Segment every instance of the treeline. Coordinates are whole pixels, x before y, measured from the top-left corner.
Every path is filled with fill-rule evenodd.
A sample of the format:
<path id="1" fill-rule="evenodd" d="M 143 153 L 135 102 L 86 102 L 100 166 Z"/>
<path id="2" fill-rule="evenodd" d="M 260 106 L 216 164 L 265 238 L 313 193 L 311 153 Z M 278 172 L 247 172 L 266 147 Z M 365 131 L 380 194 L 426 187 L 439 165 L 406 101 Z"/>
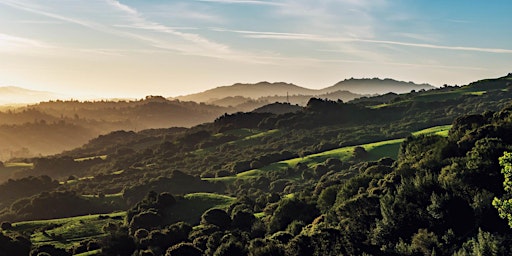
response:
<path id="1" fill-rule="evenodd" d="M 437 99 L 432 97 L 432 92 L 418 92 L 397 96 L 403 99 L 386 106 L 370 109 L 361 105 L 318 99 L 311 99 L 307 106 L 301 112 L 278 115 L 267 113 L 243 113 L 225 114 L 219 117 L 212 123 L 207 123 L 188 129 L 159 129 L 135 133 L 119 131 L 92 140 L 89 144 L 65 154 L 81 157 L 109 155 L 106 160 L 100 161 L 85 172 L 77 173 L 72 167 L 60 177 L 110 175 L 121 170 L 126 171 L 114 178 L 121 182 L 107 186 L 105 182 L 91 182 L 85 185 L 77 185 L 87 190 L 83 193 L 94 194 L 107 187 L 112 192 L 114 187 L 118 189 L 115 193 L 119 193 L 125 185 L 133 185 L 133 180 L 147 181 L 158 176 L 168 177 L 173 170 L 181 170 L 188 174 L 205 177 L 219 177 L 231 175 L 279 161 L 324 151 L 340 147 L 349 146 L 390 139 L 403 138 L 415 131 L 432 126 L 448 124 L 462 113 L 477 113 L 489 110 L 495 111 L 504 106 L 511 92 L 506 90 L 508 79 L 497 79 L 485 94 L 480 95 L 466 94 L 467 88 L 441 88 L 434 92 L 442 95 Z M 457 92 L 463 90 L 457 97 L 443 98 L 446 93 Z M 262 134 L 249 140 L 246 131 Z M 146 170 L 152 173 L 137 171 L 130 170 Z M 427 95 L 429 100 L 424 100 Z"/>
<path id="2" fill-rule="evenodd" d="M 130 255 L 405 255 L 510 255 L 512 248 L 506 242 L 512 238 L 510 229 L 492 204 L 493 199 L 506 218 L 509 195 L 503 186 L 502 167 L 498 159 L 512 149 L 512 107 L 508 105 L 510 94 L 508 78 L 473 83 L 469 88 L 440 88 L 437 95 L 421 92 L 401 95 L 382 106 L 368 108 L 362 105 L 313 98 L 301 112 L 278 115 L 263 113 L 239 113 L 222 115 L 213 122 L 187 129 L 170 130 L 164 129 L 139 132 L 116 132 L 96 139 L 81 149 L 53 158 L 34 159 L 34 170 L 28 173 L 58 175 L 70 180 L 54 188 L 36 185 L 42 188 L 30 195 L 16 194 L 17 201 L 5 208 L 1 219 L 34 218 L 93 213 L 130 207 L 125 225 L 106 227 L 106 238 L 99 240 L 84 241 L 102 248 L 105 256 L 114 252 Z M 234 174 L 280 161 L 340 147 L 384 140 L 392 138 L 406 138 L 400 148 L 397 159 L 385 158 L 375 161 L 365 161 L 365 151 L 357 146 L 351 159 L 344 161 L 332 158 L 315 165 L 300 164 L 283 170 L 264 171 L 254 177 L 234 178 Z M 173 223 L 170 218 L 180 201 L 180 195 L 191 192 L 216 192 L 236 196 L 237 201 L 226 209 L 211 210 L 203 213 L 200 223 Z M 448 136 L 412 136 L 410 132 L 450 122 L 452 126 Z M 103 195 L 121 192 L 126 205 L 105 204 L 106 200 L 87 199 L 84 194 Z M 46 209 L 38 213 L 41 206 L 60 202 L 64 207 L 52 212 Z M 231 176 L 221 183 L 204 181 L 201 177 Z M 78 157 L 97 156 L 107 154 L 106 158 L 88 158 L 76 161 Z M 9 246 L 19 240 L 12 237 L 5 240 Z M 85 205 L 71 210 L 74 201 Z M 474 95 L 474 89 L 487 91 Z M 502 198 L 502 205 L 493 198 Z M 458 93 L 446 98 L 448 92 Z"/>
<path id="3" fill-rule="evenodd" d="M 41 154 L 48 155 L 59 153 L 65 150 L 69 150 L 80 146 L 96 136 L 118 130 L 139 130 L 156 128 L 179 127 L 188 127 L 211 121 L 222 114 L 235 111 L 234 109 L 191 102 L 172 101 L 156 96 L 151 96 L 139 101 L 104 101 L 90 102 L 68 101 L 55 101 L 45 102 L 18 109 L 0 112 L 0 140 L 4 142 L 0 150 L 9 152 L 8 154 L 0 155 L 0 159 L 5 160 L 14 157 L 33 157 Z M 14 154 L 22 148 L 27 148 L 29 155 Z"/>
<path id="4" fill-rule="evenodd" d="M 219 255 L 435 255 L 509 255 L 512 251 L 509 241 L 512 237 L 512 232 L 506 220 L 501 219 L 496 208 L 492 204 L 493 198 L 504 196 L 503 177 L 498 159 L 508 150 L 512 150 L 512 140 L 508 135 L 512 130 L 512 106 L 501 111 L 460 117 L 454 121 L 448 137 L 426 136 L 408 137 L 401 147 L 398 160 L 384 159 L 373 162 L 356 161 L 345 164 L 329 160 L 332 165 L 324 163 L 328 172 L 318 176 L 302 176 L 299 180 L 288 179 L 287 188 L 273 192 L 266 186 L 257 185 L 258 181 L 246 183 L 238 188 L 238 201 L 225 210 L 217 209 L 207 211 L 202 215 L 200 225 L 183 223 L 167 224 L 162 218 L 164 210 L 176 203 L 172 195 L 152 193 L 132 208 L 127 218 L 127 227 L 120 227 L 102 242 L 105 255 L 116 250 L 125 250 L 127 254 L 142 255 Z M 254 218 L 255 211 L 261 209 L 265 216 L 261 218 Z"/>

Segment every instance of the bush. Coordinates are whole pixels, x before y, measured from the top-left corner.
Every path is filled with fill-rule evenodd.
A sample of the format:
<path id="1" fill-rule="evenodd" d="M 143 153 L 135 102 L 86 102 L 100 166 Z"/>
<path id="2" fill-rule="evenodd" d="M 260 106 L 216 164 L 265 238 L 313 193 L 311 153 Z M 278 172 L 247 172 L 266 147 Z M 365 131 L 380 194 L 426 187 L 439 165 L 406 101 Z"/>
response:
<path id="1" fill-rule="evenodd" d="M 12 228 L 12 224 L 9 222 L 3 222 L 0 224 L 0 228 L 3 230 L 8 230 Z"/>
<path id="2" fill-rule="evenodd" d="M 176 245 L 175 245 L 167 249 L 165 256 L 202 256 L 203 254 L 201 250 L 196 247 L 191 243 L 181 243 Z"/>
<path id="3" fill-rule="evenodd" d="M 217 226 L 222 229 L 226 229 L 230 226 L 231 222 L 231 218 L 230 217 L 224 210 L 218 209 L 211 209 L 207 211 L 201 216 L 201 224 L 211 224 Z"/>

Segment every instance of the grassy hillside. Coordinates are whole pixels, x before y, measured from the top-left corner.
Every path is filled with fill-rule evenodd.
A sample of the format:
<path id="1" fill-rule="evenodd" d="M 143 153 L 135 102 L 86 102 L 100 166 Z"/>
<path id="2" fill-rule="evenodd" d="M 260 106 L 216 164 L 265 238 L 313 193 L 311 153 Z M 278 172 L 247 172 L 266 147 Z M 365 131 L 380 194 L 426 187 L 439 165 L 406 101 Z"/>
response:
<path id="1" fill-rule="evenodd" d="M 58 247 L 65 248 L 69 248 L 83 240 L 91 238 L 97 238 L 105 235 L 105 232 L 101 228 L 108 223 L 122 224 L 124 222 L 125 212 L 117 212 L 119 213 L 90 215 L 67 218 L 55 219 L 48 220 L 28 221 L 13 223 L 12 231 L 16 231 L 29 236 L 32 243 L 36 245 L 47 244 L 52 244 Z"/>
<path id="2" fill-rule="evenodd" d="M 106 235 L 103 228 L 107 223 L 123 224 L 127 212 L 120 212 L 109 214 L 99 214 L 57 219 L 18 222 L 12 224 L 12 229 L 8 232 L 18 232 L 29 236 L 32 243 L 36 245 L 51 244 L 57 247 L 69 249 L 81 241 L 93 238 L 99 238 Z M 212 208 L 226 209 L 236 198 L 223 195 L 208 193 L 192 193 L 184 196 L 167 212 L 166 219 L 167 224 L 182 221 L 193 224 L 198 224 L 201 216 L 204 212 Z M 107 195 L 104 200 L 109 200 L 113 198 L 119 198 L 121 195 Z M 79 255 L 95 255 L 97 251 Z"/>
<path id="3" fill-rule="evenodd" d="M 216 178 L 205 178 L 205 180 L 231 182 L 236 179 L 245 179 L 259 176 L 261 173 L 271 171 L 278 171 L 296 167 L 300 162 L 311 167 L 321 163 L 330 158 L 335 158 L 344 161 L 350 160 L 353 156 L 354 148 L 359 147 L 363 147 L 368 153 L 364 161 L 375 161 L 384 157 L 397 158 L 398 151 L 401 143 L 404 139 L 393 139 L 384 141 L 339 148 L 322 152 L 282 161 L 277 162 L 258 169 L 254 169 L 239 173 L 235 176 L 222 177 Z M 441 126 L 437 126 L 425 129 L 412 133 L 413 136 L 426 135 L 437 135 L 446 137 L 451 126 L 452 125 L 445 125 Z M 258 134 L 249 137 L 259 136 Z"/>
<path id="4" fill-rule="evenodd" d="M 228 206 L 236 200 L 236 198 L 223 195 L 216 194 L 210 193 L 192 193 L 186 195 L 174 205 L 171 208 L 166 214 L 166 223 L 173 223 L 181 221 L 184 221 L 191 224 L 198 224 L 200 220 L 201 215 L 206 211 L 212 208 L 227 209 Z"/>

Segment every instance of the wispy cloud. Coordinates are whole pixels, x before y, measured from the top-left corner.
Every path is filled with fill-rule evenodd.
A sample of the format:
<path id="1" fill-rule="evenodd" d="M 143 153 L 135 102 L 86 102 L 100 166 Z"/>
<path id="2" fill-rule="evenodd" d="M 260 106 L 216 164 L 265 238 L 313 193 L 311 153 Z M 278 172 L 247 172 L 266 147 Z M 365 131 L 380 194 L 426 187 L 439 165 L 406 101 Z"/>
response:
<path id="1" fill-rule="evenodd" d="M 181 47 L 174 50 L 181 50 L 188 54 L 199 54 L 205 50 L 212 51 L 216 53 L 220 52 L 226 54 L 229 48 L 228 46 L 211 41 L 199 35 L 200 34 L 186 33 L 182 32 L 157 22 L 150 21 L 145 18 L 135 9 L 119 2 L 115 0 L 107 0 L 110 4 L 118 9 L 131 15 L 131 23 L 127 25 L 116 25 L 119 26 L 128 26 L 133 28 L 152 31 L 177 36 L 196 45 L 196 46 L 203 49 L 193 49 L 187 50 Z M 155 46 L 165 48 L 173 48 L 172 45 L 162 41 L 159 43 L 153 45 Z M 207 55 L 211 56 L 212 52 Z M 159 40 L 153 40 L 156 42 Z"/>
<path id="2" fill-rule="evenodd" d="M 0 33 L 0 47 L 0 51 L 9 51 L 13 48 L 51 48 L 53 47 L 44 42 L 37 40 L 21 37 Z"/>
<path id="3" fill-rule="evenodd" d="M 279 6 L 285 6 L 285 4 L 280 2 L 272 1 L 251 0 L 250 0 L 197 0 L 195 1 L 202 2 L 218 3 L 223 4 L 241 4 L 260 5 Z"/>
<path id="4" fill-rule="evenodd" d="M 189 33 L 183 32 L 184 28 L 177 28 L 152 21 L 147 18 L 135 8 L 122 3 L 116 0 L 104 0 L 105 3 L 124 16 L 115 18 L 118 22 L 114 25 L 108 24 L 86 18 L 81 19 L 76 17 L 65 14 L 60 14 L 60 10 L 54 10 L 35 4 L 28 2 L 9 0 L 0 0 L 0 4 L 3 4 L 13 8 L 40 15 L 64 22 L 82 26 L 99 32 L 127 38 L 135 39 L 144 42 L 150 46 L 187 55 L 191 55 L 218 58 L 235 60 L 250 61 L 247 53 L 234 51 L 227 45 L 210 40 L 199 34 Z M 165 37 L 161 35 L 167 35 L 171 37 Z M 194 29 L 188 27 L 186 29 Z M 145 32 L 153 32 L 152 34 Z"/>
<path id="5" fill-rule="evenodd" d="M 465 51 L 492 53 L 503 53 L 510 54 L 512 53 L 512 49 L 478 47 L 462 46 L 453 46 L 433 44 L 404 42 L 400 41 L 366 39 L 360 38 L 341 37 L 299 33 L 292 33 L 257 31 L 229 30 L 225 29 L 218 29 L 217 27 L 216 31 L 221 31 L 242 34 L 247 38 L 260 39 L 287 40 L 293 40 L 308 41 L 332 43 L 333 42 L 355 42 L 376 44 L 393 45 L 422 48 L 446 50 Z"/>
<path id="6" fill-rule="evenodd" d="M 420 41 L 429 42 L 436 42 L 440 41 L 437 38 L 438 36 L 430 34 L 416 33 L 399 32 L 397 33 L 392 33 L 395 35 L 400 37 L 412 39 Z"/>
<path id="7" fill-rule="evenodd" d="M 83 26 L 92 29 L 100 31 L 106 31 L 106 28 L 97 23 L 70 17 L 62 15 L 46 10 L 41 6 L 19 1 L 7 0 L 1 0 L 0 3 L 11 7 L 17 9 L 36 14 L 66 22 Z"/>
<path id="8" fill-rule="evenodd" d="M 446 70 L 444 69 L 463 70 L 486 70 L 485 68 L 472 66 L 450 65 L 435 64 L 417 63 L 398 62 L 390 61 L 368 61 L 364 60 L 342 59 L 323 59 L 319 58 L 297 57 L 270 56 L 269 56 L 262 56 L 261 58 L 270 61 L 268 62 L 277 65 L 281 65 L 278 63 L 299 63 L 299 65 L 307 66 L 316 67 L 320 64 L 326 64 L 330 65 L 334 63 L 362 64 L 380 65 L 391 66 L 395 66 L 413 68 L 422 68 L 439 69 Z"/>
<path id="9" fill-rule="evenodd" d="M 118 1 L 114 0 L 106 0 L 107 3 L 112 6 L 124 12 L 128 13 L 132 15 L 138 15 L 138 11 L 133 8 L 127 5 L 123 4 Z"/>

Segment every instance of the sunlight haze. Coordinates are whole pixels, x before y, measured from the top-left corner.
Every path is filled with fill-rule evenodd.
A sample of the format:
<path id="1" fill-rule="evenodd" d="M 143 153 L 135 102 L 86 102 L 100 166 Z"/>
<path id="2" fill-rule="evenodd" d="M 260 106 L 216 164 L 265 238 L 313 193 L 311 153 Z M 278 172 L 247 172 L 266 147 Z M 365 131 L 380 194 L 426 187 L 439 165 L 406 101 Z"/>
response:
<path id="1" fill-rule="evenodd" d="M 80 98 L 95 97 L 142 97 L 149 95 L 177 96 L 203 91 L 214 87 L 238 83 L 253 83 L 261 81 L 281 81 L 311 88 L 324 88 L 344 79 L 381 77 L 440 86 L 444 84 L 464 84 L 486 77 L 497 77 L 511 72 L 512 42 L 510 31 L 512 2 L 503 0 L 493 1 L 359 0 L 192 0 L 156 1 L 114 0 L 70 1 L 0 0 L 0 86 L 16 86 L 34 90 L 50 91 Z"/>

